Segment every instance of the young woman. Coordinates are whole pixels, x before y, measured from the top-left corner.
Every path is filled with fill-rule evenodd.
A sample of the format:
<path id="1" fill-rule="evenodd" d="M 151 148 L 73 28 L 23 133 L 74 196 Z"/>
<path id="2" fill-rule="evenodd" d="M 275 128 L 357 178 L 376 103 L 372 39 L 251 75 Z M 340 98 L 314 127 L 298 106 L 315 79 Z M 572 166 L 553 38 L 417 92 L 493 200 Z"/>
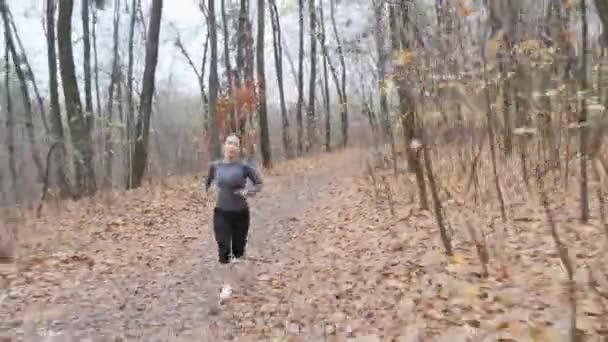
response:
<path id="1" fill-rule="evenodd" d="M 218 246 L 219 258 L 219 263 L 223 265 L 235 261 L 244 256 L 250 221 L 250 213 L 246 198 L 257 194 L 261 189 L 262 181 L 256 170 L 239 159 L 240 147 L 240 140 L 237 135 L 232 134 L 226 137 L 223 147 L 224 160 L 211 163 L 206 182 L 206 192 L 214 182 L 217 187 L 217 197 L 213 215 L 213 229 Z M 225 285 L 222 291 L 221 297 L 228 297 L 232 291 L 229 285 Z M 250 189 L 246 188 L 247 178 L 254 184 Z"/>

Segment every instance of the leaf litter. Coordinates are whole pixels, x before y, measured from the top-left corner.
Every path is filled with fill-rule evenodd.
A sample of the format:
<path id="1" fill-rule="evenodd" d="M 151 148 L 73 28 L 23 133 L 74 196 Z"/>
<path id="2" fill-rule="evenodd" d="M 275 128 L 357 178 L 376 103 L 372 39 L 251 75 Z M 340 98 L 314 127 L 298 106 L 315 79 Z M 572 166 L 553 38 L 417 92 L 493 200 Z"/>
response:
<path id="1" fill-rule="evenodd" d="M 214 282 L 215 246 L 208 228 L 210 200 L 201 195 L 197 179 L 174 179 L 163 187 L 141 189 L 116 195 L 110 206 L 97 203 L 66 203 L 63 211 L 27 221 L 24 231 L 37 233 L 35 237 L 21 241 L 18 270 L 4 273 L 8 282 L 0 296 L 0 331 L 12 331 L 22 337 L 27 326 L 41 323 L 69 327 L 93 337 L 95 333 L 128 339 L 172 335 L 165 340 L 320 341 L 567 341 L 569 312 L 564 283 L 565 275 L 534 196 L 522 189 L 516 175 L 504 175 L 502 181 L 513 186 L 504 189 L 512 220 L 502 224 L 489 184 L 480 183 L 480 201 L 458 197 L 461 180 L 453 171 L 453 160 L 441 159 L 436 162 L 442 185 L 458 198 L 449 199 L 442 193 L 447 220 L 452 225 L 455 255 L 447 257 L 443 252 L 432 214 L 417 209 L 409 174 L 392 179 L 396 212 L 392 217 L 385 199 L 376 199 L 369 180 L 353 172 L 352 177 L 334 177 L 337 170 L 344 171 L 345 155 L 331 155 L 311 160 L 300 159 L 284 163 L 265 173 L 267 184 L 259 205 L 253 204 L 252 259 L 237 267 L 234 275 L 240 289 L 220 309 L 207 299 L 218 294 L 208 289 Z M 577 266 L 577 321 L 580 332 L 591 342 L 607 335 L 605 301 L 592 290 L 585 264 L 598 265 L 598 283 L 604 283 L 606 238 L 595 220 L 584 226 L 576 223 L 576 193 L 552 192 L 556 218 Z M 465 227 L 467 221 L 480 232 L 490 251 L 487 277 L 483 277 L 475 246 Z"/>

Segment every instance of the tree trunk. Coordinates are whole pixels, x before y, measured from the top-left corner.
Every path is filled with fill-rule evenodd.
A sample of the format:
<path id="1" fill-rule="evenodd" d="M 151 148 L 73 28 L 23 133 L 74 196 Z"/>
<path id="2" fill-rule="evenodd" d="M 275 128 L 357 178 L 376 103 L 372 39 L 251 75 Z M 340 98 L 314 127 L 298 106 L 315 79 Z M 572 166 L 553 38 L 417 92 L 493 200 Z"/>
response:
<path id="1" fill-rule="evenodd" d="M 49 116 L 51 137 L 51 144 L 57 142 L 61 144 L 53 156 L 52 161 L 52 168 L 53 172 L 57 178 L 59 189 L 59 194 L 61 198 L 67 198 L 71 193 L 68 178 L 65 170 L 66 162 L 66 154 L 64 133 L 59 104 L 57 73 L 57 62 L 55 32 L 55 0 L 47 0 L 46 5 L 46 24 L 48 32 L 47 35 L 47 59 L 49 74 L 50 118 Z"/>
<path id="2" fill-rule="evenodd" d="M 334 37 L 336 41 L 337 45 L 337 50 L 339 57 L 341 68 L 341 93 L 342 95 L 340 101 L 341 120 L 342 138 L 342 143 L 343 147 L 346 147 L 348 143 L 348 131 L 349 127 L 348 114 L 348 99 L 346 89 L 346 72 L 345 59 L 341 41 L 340 37 L 338 33 L 336 21 L 335 16 L 335 0 L 330 0 L 330 15 L 333 29 Z"/>
<path id="3" fill-rule="evenodd" d="M 99 65 L 98 61 L 97 38 L 96 30 L 97 24 L 97 9 L 92 8 L 93 18 L 93 23 L 91 31 L 91 36 L 93 44 L 94 69 L 94 78 L 96 97 L 96 105 L 97 115 L 100 116 L 102 115 L 101 100 L 101 96 L 99 82 Z"/>
<path id="4" fill-rule="evenodd" d="M 21 193 L 20 180 L 16 166 L 16 152 L 14 128 L 15 128 L 15 120 L 12 106 L 10 69 L 10 56 L 8 44 L 9 40 L 7 36 L 10 34 L 9 31 L 5 31 L 5 63 L 6 69 L 4 82 L 5 81 L 6 126 L 7 130 L 6 141 L 5 141 L 8 154 L 8 164 L 12 185 L 10 189 L 14 196 L 16 203 L 21 203 Z"/>
<path id="5" fill-rule="evenodd" d="M 134 116 L 135 110 L 133 98 L 133 86 L 134 52 L 134 38 L 136 19 L 136 9 L 138 0 L 132 0 L 131 5 L 131 15 L 129 27 L 128 53 L 127 78 L 127 87 L 126 91 L 127 95 L 127 106 L 126 129 L 125 160 L 126 165 L 125 166 L 127 176 L 126 184 L 126 188 L 131 188 L 132 184 L 132 180 L 131 176 L 132 172 L 132 156 L 133 152 L 132 148 L 133 144 L 132 142 L 134 134 Z"/>
<path id="6" fill-rule="evenodd" d="M 223 28 L 224 40 L 223 38 L 224 50 L 224 61 L 226 70 L 226 74 L 228 83 L 228 98 L 232 101 L 234 101 L 233 90 L 232 69 L 230 59 L 229 39 L 228 22 L 228 18 L 226 12 L 225 4 L 225 0 L 220 0 L 221 8 L 221 12 Z M 232 106 L 228 114 L 228 121 L 230 125 L 232 131 L 236 132 L 238 128 L 237 125 L 237 120 L 235 115 L 234 106 Z"/>
<path id="7" fill-rule="evenodd" d="M 284 90 L 283 70 L 282 61 L 282 45 L 280 19 L 278 10 L 276 4 L 276 0 L 269 0 L 269 3 L 271 15 L 271 21 L 273 36 L 273 47 L 275 62 L 275 67 L 279 91 L 282 126 L 282 133 L 283 145 L 286 157 L 290 160 L 293 156 L 293 153 L 291 144 L 290 127 L 286 106 Z"/>
<path id="8" fill-rule="evenodd" d="M 407 154 L 408 167 L 415 175 L 418 191 L 420 207 L 425 210 L 429 208 L 423 167 L 421 161 L 419 152 L 412 147 L 412 143 L 416 136 L 416 111 L 414 99 L 409 89 L 411 88 L 407 83 L 404 66 L 398 66 L 398 89 L 400 116 L 404 137 L 404 142 Z M 406 27 L 410 25 L 409 10 L 412 7 L 407 3 L 411 0 L 404 0 L 401 7 L 400 20 L 397 20 L 397 16 L 392 6 L 389 14 L 392 29 L 391 32 L 392 48 L 394 52 L 404 49 L 409 51 L 412 45 L 404 31 Z M 431 176 L 427 171 L 427 176 Z"/>
<path id="9" fill-rule="evenodd" d="M 257 29 L 257 41 L 256 45 L 257 59 L 257 73 L 259 112 L 258 117 L 259 121 L 261 153 L 264 167 L 268 168 L 272 167 L 271 152 L 271 144 L 269 134 L 267 111 L 265 77 L 264 54 L 265 43 L 264 45 L 265 29 L 265 0 L 258 0 L 257 14 L 258 18 Z"/>
<path id="10" fill-rule="evenodd" d="M 325 21 L 323 9 L 323 5 L 319 6 L 320 14 L 320 28 L 321 32 L 319 37 L 321 46 L 324 52 L 323 55 L 323 96 L 325 108 L 325 148 L 327 152 L 331 152 L 331 121 L 330 102 L 329 91 L 328 68 L 328 56 L 326 47 L 326 36 Z"/>
<path id="11" fill-rule="evenodd" d="M 28 78 L 31 78 L 32 87 L 40 110 L 41 118 L 46 134 L 49 134 L 49 127 L 47 121 L 47 117 L 45 108 L 44 101 L 39 91 L 38 84 L 25 50 L 25 49 L 21 40 L 11 12 L 7 5 L 7 10 L 14 36 L 19 48 L 21 56 L 21 60 L 25 65 L 27 69 L 27 74 Z"/>
<path id="12" fill-rule="evenodd" d="M 588 79 L 587 75 L 588 71 L 588 33 L 587 12 L 586 0 L 581 0 L 582 28 L 582 70 L 581 89 L 584 94 L 582 97 L 582 106 L 579 117 L 580 132 L 580 142 L 580 207 L 581 215 L 580 220 L 584 223 L 588 222 L 590 214 L 588 192 L 587 155 L 587 137 L 588 131 L 587 127 L 588 123 L 587 118 L 587 101 L 586 97 L 589 89 Z"/>
<path id="13" fill-rule="evenodd" d="M 158 48 L 162 14 L 163 0 L 153 0 L 149 25 L 148 36 L 146 42 L 146 53 L 141 97 L 140 98 L 140 108 L 136 126 L 136 135 L 133 159 L 133 164 L 132 187 L 137 188 L 141 186 L 147 163 L 148 153 L 149 130 L 152 111 L 152 103 L 155 85 L 155 75 L 158 58 Z"/>
<path id="14" fill-rule="evenodd" d="M 38 176 L 39 181 L 43 182 L 44 176 L 44 167 L 42 159 L 40 155 L 39 148 L 35 136 L 35 131 L 33 123 L 33 115 L 31 102 L 25 74 L 21 66 L 21 62 L 19 54 L 17 52 L 11 31 L 10 20 L 8 14 L 8 5 L 6 4 L 6 0 L 0 0 L 0 10 L 4 26 L 5 34 L 5 44 L 11 55 L 16 74 L 18 78 L 24 106 L 25 124 L 27 134 L 30 145 L 32 156 Z"/>
<path id="15" fill-rule="evenodd" d="M 59 51 L 59 62 L 62 82 L 64 93 L 66 110 L 70 127 L 72 142 L 77 153 L 74 159 L 76 182 L 78 191 L 78 195 L 91 195 L 96 192 L 97 187 L 93 162 L 93 151 L 91 139 L 84 116 L 83 115 L 75 71 L 75 66 L 73 57 L 72 38 L 72 24 L 71 22 L 74 4 L 72 0 L 63 0 L 59 2 L 59 10 L 57 26 L 57 39 Z"/>
<path id="16" fill-rule="evenodd" d="M 209 26 L 210 42 L 211 47 L 210 56 L 209 93 L 209 109 L 210 127 L 209 134 L 211 134 L 211 139 L 210 154 L 213 159 L 218 159 L 221 155 L 221 146 L 220 146 L 217 117 L 217 109 L 219 85 L 217 69 L 218 65 L 217 46 L 218 46 L 217 37 L 215 2 L 214 0 L 209 0 L 208 3 L 209 18 L 208 23 Z"/>
<path id="17" fill-rule="evenodd" d="M 85 99 L 85 116 L 89 130 L 93 128 L 94 119 L 93 112 L 92 92 L 91 83 L 91 50 L 89 26 L 89 0 L 81 0 L 81 15 L 83 31 L 83 37 L 84 77 Z"/>
<path id="18" fill-rule="evenodd" d="M 112 186 L 112 175 L 114 151 L 112 134 L 114 108 L 114 92 L 116 85 L 120 83 L 119 76 L 120 71 L 119 68 L 119 42 L 120 10 L 120 0 L 114 0 L 113 36 L 113 48 L 112 67 L 110 83 L 108 89 L 108 99 L 106 107 L 106 117 L 104 131 L 105 141 L 104 162 L 105 168 L 104 185 L 108 187 Z M 118 102 L 122 101 L 119 97 Z"/>
<path id="19" fill-rule="evenodd" d="M 303 151 L 303 142 L 304 138 L 303 133 L 303 114 L 302 116 L 304 99 L 303 88 L 304 76 L 303 72 L 304 52 L 304 0 L 298 0 L 299 8 L 299 50 L 298 73 L 298 96 L 296 108 L 297 136 L 297 152 L 299 156 Z"/>
<path id="20" fill-rule="evenodd" d="M 316 128 L 315 105 L 316 75 L 316 64 L 317 56 L 316 41 L 317 37 L 316 26 L 316 15 L 315 0 L 309 0 L 310 36 L 310 58 L 311 60 L 310 65 L 308 102 L 307 117 L 307 140 L 306 151 L 308 151 L 317 144 Z"/>
<path id="21" fill-rule="evenodd" d="M 233 81 L 237 89 L 241 87 L 241 85 L 245 84 L 245 59 L 246 31 L 246 26 L 248 22 L 248 15 L 249 11 L 248 0 L 240 0 L 239 13 L 237 27 L 237 45 L 236 64 L 236 68 Z M 245 125 L 238 127 L 238 132 L 243 136 L 245 132 Z M 237 118 L 241 118 L 241 108 L 235 108 Z"/>

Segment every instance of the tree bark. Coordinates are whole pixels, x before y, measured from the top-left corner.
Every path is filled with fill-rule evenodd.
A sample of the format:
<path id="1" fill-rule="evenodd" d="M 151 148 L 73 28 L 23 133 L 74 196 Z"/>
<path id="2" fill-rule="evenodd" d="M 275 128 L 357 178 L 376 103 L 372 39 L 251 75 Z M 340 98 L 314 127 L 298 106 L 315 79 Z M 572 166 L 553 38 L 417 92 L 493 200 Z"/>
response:
<path id="1" fill-rule="evenodd" d="M 85 99 L 85 116 L 89 130 L 92 130 L 94 121 L 91 79 L 91 46 L 90 42 L 89 17 L 89 0 L 81 0 L 81 15 L 83 31 L 83 57 L 84 77 Z"/>
<path id="2" fill-rule="evenodd" d="M 5 64 L 6 68 L 5 77 L 5 102 L 6 106 L 5 110 L 6 114 L 6 123 L 7 133 L 5 142 L 8 154 L 8 164 L 12 185 L 10 189 L 14 196 L 15 203 L 21 203 L 21 194 L 20 179 L 17 171 L 16 162 L 16 156 L 15 135 L 14 131 L 15 127 L 15 120 L 13 111 L 11 91 L 10 62 L 10 54 L 8 46 L 8 40 L 9 31 L 5 31 Z"/>
<path id="3" fill-rule="evenodd" d="M 114 108 L 114 93 L 116 85 L 120 84 L 119 75 L 120 71 L 119 48 L 119 40 L 120 10 L 120 0 L 114 0 L 113 36 L 113 48 L 112 67 L 110 83 L 108 89 L 108 98 L 106 108 L 106 117 L 104 131 L 105 142 L 104 159 L 105 170 L 104 185 L 108 187 L 112 186 L 112 176 L 114 149 L 112 134 Z M 119 97 L 118 102 L 122 101 Z"/>
<path id="4" fill-rule="evenodd" d="M 218 47 L 216 21 L 215 0 L 208 0 L 209 21 L 208 19 L 211 49 L 210 54 L 209 94 L 209 107 L 210 127 L 209 134 L 211 134 L 211 139 L 210 154 L 213 159 L 218 159 L 221 155 L 221 146 L 220 146 L 217 117 L 217 110 L 219 85 L 217 68 L 218 66 L 217 45 Z"/>
<path id="5" fill-rule="evenodd" d="M 57 61 L 55 33 L 55 0 L 46 0 L 46 7 L 47 45 L 47 61 L 49 73 L 50 118 L 49 116 L 51 137 L 51 145 L 57 141 L 61 144 L 52 158 L 52 168 L 53 172 L 57 178 L 59 189 L 59 194 L 61 198 L 65 198 L 71 195 L 72 192 L 69 185 L 67 174 L 65 170 L 66 160 L 66 154 L 64 133 L 59 104 L 57 73 Z"/>
<path id="6" fill-rule="evenodd" d="M 97 9 L 92 6 L 93 24 L 91 27 L 91 34 L 93 51 L 94 65 L 94 79 L 96 98 L 96 105 L 97 115 L 100 116 L 102 115 L 101 100 L 101 96 L 99 82 L 99 65 L 98 61 L 97 38 L 96 30 L 97 22 Z"/>
<path id="7" fill-rule="evenodd" d="M 340 101 L 341 120 L 342 138 L 342 143 L 343 147 L 346 147 L 348 143 L 348 131 L 349 127 L 348 112 L 348 98 L 346 90 L 346 72 L 345 59 L 342 45 L 340 37 L 338 31 L 335 16 L 335 0 L 330 0 L 330 16 L 333 29 L 334 37 L 336 41 L 337 45 L 337 50 L 340 62 L 341 68 L 341 93 L 342 95 Z"/>
<path id="8" fill-rule="evenodd" d="M 316 41 L 317 37 L 316 26 L 316 15 L 315 0 L 309 0 L 310 36 L 310 58 L 311 60 L 310 65 L 308 102 L 307 115 L 307 140 L 306 151 L 308 151 L 317 144 L 316 127 L 315 101 L 316 79 L 316 70 L 317 50 Z"/>
<path id="9" fill-rule="evenodd" d="M 323 56 L 323 96 L 325 108 L 325 148 L 327 152 L 331 152 L 331 122 L 330 99 L 329 91 L 328 68 L 328 61 L 329 57 L 327 53 L 326 44 L 326 36 L 325 21 L 323 8 L 322 4 L 319 8 L 320 12 L 320 33 L 319 38 L 322 49 L 324 51 Z M 339 96 L 340 101 L 342 96 Z"/>
<path id="10" fill-rule="evenodd" d="M 224 56 L 224 62 L 226 70 L 225 70 L 228 83 L 228 89 L 227 87 L 228 94 L 228 98 L 234 102 L 232 72 L 232 68 L 230 60 L 229 38 L 228 23 L 228 18 L 226 12 L 225 0 L 221 0 L 220 3 L 221 7 L 221 11 L 223 31 L 224 39 L 223 38 Z M 237 120 L 235 115 L 234 106 L 231 106 L 229 111 L 227 120 L 232 131 L 236 132 L 238 128 L 237 125 Z"/>
<path id="11" fill-rule="evenodd" d="M 11 12 L 7 6 L 7 10 L 14 36 L 19 48 L 21 55 L 21 60 L 25 65 L 27 69 L 27 77 L 31 79 L 33 90 L 40 110 L 41 118 L 45 131 L 45 133 L 49 134 L 49 128 L 47 120 L 47 116 L 44 101 L 39 91 L 38 84 L 25 50 L 25 49 L 21 40 Z"/>
<path id="12" fill-rule="evenodd" d="M 299 156 L 303 151 L 303 142 L 304 138 L 303 133 L 303 114 L 302 116 L 304 97 L 303 88 L 304 76 L 303 72 L 304 52 L 304 0 L 298 0 L 299 8 L 299 50 L 298 73 L 298 96 L 296 108 L 297 136 L 297 152 Z"/>
<path id="13" fill-rule="evenodd" d="M 6 4 L 6 0 L 0 0 L 0 10 L 3 21 L 5 33 L 5 43 L 11 55 L 16 74 L 18 78 L 24 106 L 25 124 L 26 131 L 30 145 L 32 157 L 35 165 L 39 181 L 43 181 L 45 172 L 44 171 L 45 168 L 40 154 L 38 144 L 35 137 L 35 131 L 33 121 L 33 114 L 29 91 L 27 84 L 26 76 L 21 66 L 21 60 L 19 55 L 17 52 L 11 31 L 10 20 L 8 14 L 8 5 Z"/>
<path id="14" fill-rule="evenodd" d="M 416 114 L 415 101 L 409 89 L 411 88 L 407 82 L 406 68 L 403 66 L 397 66 L 397 73 L 400 116 L 403 132 L 404 143 L 407 154 L 408 167 L 415 175 L 418 191 L 420 207 L 424 209 L 429 209 L 424 172 L 419 152 L 412 147 L 412 143 L 416 137 Z M 392 31 L 391 29 L 392 50 L 396 52 L 402 50 L 410 50 L 412 43 L 405 33 L 405 29 L 410 25 L 409 9 L 411 6 L 410 0 L 403 0 L 399 17 L 392 6 L 389 15 L 391 22 Z M 433 172 L 427 170 L 427 178 L 431 176 L 428 172 Z"/>
<path id="15" fill-rule="evenodd" d="M 293 157 L 292 144 L 291 140 L 289 119 L 287 113 L 285 98 L 282 60 L 283 52 L 282 47 L 281 30 L 279 13 L 276 4 L 276 0 L 269 0 L 271 16 L 271 21 L 273 36 L 273 47 L 275 62 L 275 67 L 279 91 L 282 126 L 282 135 L 283 145 L 286 157 L 290 159 Z"/>
<path id="16" fill-rule="evenodd" d="M 73 57 L 72 36 L 72 25 L 71 21 L 73 12 L 74 0 L 63 0 L 59 2 L 59 10 L 57 26 L 57 39 L 59 51 L 59 62 L 62 82 L 64 93 L 66 110 L 72 138 L 72 143 L 77 153 L 74 159 L 75 167 L 75 172 L 78 196 L 87 195 L 91 195 L 96 192 L 97 187 L 93 162 L 93 153 L 92 143 L 84 116 L 83 116 L 75 70 L 75 66 Z"/>
<path id="17" fill-rule="evenodd" d="M 588 156 L 587 151 L 588 123 L 587 118 L 587 100 L 586 98 L 589 87 L 587 74 L 588 70 L 588 33 L 587 10 L 586 0 L 581 0 L 582 28 L 582 70 L 581 89 L 584 94 L 582 98 L 582 107 L 580 111 L 579 120 L 580 129 L 579 133 L 580 145 L 580 206 L 581 222 L 585 223 L 589 221 L 590 213 L 589 205 L 588 186 L 587 160 Z"/>
<path id="18" fill-rule="evenodd" d="M 265 0 L 258 0 L 258 4 L 257 13 L 258 17 L 257 32 L 257 40 L 256 49 L 257 57 L 256 59 L 257 63 L 258 105 L 258 115 L 260 131 L 260 141 L 262 158 L 264 167 L 268 168 L 272 167 L 271 150 L 271 144 L 269 134 L 267 111 L 265 76 L 264 53 L 265 43 L 264 45 L 265 29 Z"/>
<path id="19" fill-rule="evenodd" d="M 133 127 L 135 111 L 133 93 L 134 53 L 134 41 L 137 7 L 138 0 L 132 0 L 131 5 L 131 14 L 129 28 L 128 51 L 127 74 L 127 87 L 126 91 L 127 97 L 126 131 L 125 158 L 125 167 L 127 176 L 126 183 L 126 188 L 131 188 L 132 184 L 132 180 L 131 176 L 132 172 L 132 158 L 133 150 L 132 148 L 133 144 L 132 142 L 134 134 L 134 127 Z"/>
<path id="20" fill-rule="evenodd" d="M 163 0 L 153 0 L 149 25 L 148 36 L 146 42 L 146 53 L 141 97 L 140 98 L 140 108 L 136 126 L 136 136 L 134 148 L 133 163 L 132 188 L 136 188 L 141 186 L 147 163 L 148 155 L 148 146 L 150 122 L 152 111 L 152 103 L 155 86 L 155 75 L 158 58 L 158 49 L 162 15 Z"/>

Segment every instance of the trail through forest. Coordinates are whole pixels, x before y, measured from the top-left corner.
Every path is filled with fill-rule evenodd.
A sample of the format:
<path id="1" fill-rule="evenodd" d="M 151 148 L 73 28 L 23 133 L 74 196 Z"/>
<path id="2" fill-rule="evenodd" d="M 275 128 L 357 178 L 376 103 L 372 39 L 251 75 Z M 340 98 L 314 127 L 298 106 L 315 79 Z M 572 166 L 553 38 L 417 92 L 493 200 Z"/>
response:
<path id="1" fill-rule="evenodd" d="M 41 219 L 28 222 L 27 231 L 37 234 L 22 243 L 17 272 L 9 273 L 4 281 L 7 289 L 0 298 L 0 331 L 9 336 L 15 333 L 30 342 L 41 336 L 55 336 L 57 341 L 72 337 L 106 341 L 116 337 L 130 339 L 157 337 L 163 340 L 173 336 L 198 340 L 209 331 L 223 330 L 227 335 L 238 336 L 238 328 L 225 311 L 230 309 L 230 304 L 219 307 L 218 296 L 223 277 L 238 278 L 238 283 L 233 283 L 236 298 L 245 296 L 252 283 L 264 278 L 260 268 L 279 269 L 291 256 L 285 244 L 305 228 L 309 219 L 320 214 L 311 210 L 317 205 L 335 200 L 335 193 L 362 170 L 360 151 L 348 151 L 311 160 L 302 159 L 279 165 L 264 177 L 264 192 L 251 201 L 252 223 L 248 253 L 249 259 L 228 275 L 221 275 L 217 265 L 217 251 L 210 224 L 210 218 L 213 198 L 201 192 L 198 178 L 179 179 L 161 187 L 138 190 L 107 198 L 101 203 L 73 203 L 60 214 L 46 214 Z"/>
<path id="2" fill-rule="evenodd" d="M 463 341 L 569 341 L 571 305 L 565 273 L 546 223 L 545 213 L 533 192 L 527 192 L 514 174 L 504 174 L 506 200 L 510 219 L 502 223 L 491 183 L 481 184 L 476 199 L 466 197 L 459 188 L 464 175 L 455 173 L 457 156 L 437 159 L 437 176 L 454 250 L 453 257 L 446 256 L 432 212 L 418 209 L 413 176 L 405 173 L 395 177 L 387 170 L 377 170 L 375 185 L 364 171 L 366 151 L 350 150 L 281 163 L 264 175 L 265 188 L 253 201 L 249 259 L 234 265 L 231 273 L 222 275 L 217 266 L 217 252 L 209 221 L 213 201 L 201 193 L 198 177 L 168 179 L 165 184 L 63 205 L 62 210 L 49 205 L 40 219 L 30 218 L 22 227 L 17 269 L 2 271 L 0 299 L 0 335 L 30 341 L 107 341 Z M 608 333 L 603 289 L 607 287 L 605 227 L 595 215 L 587 225 L 578 223 L 576 191 L 562 191 L 550 188 L 550 205 L 561 237 L 566 241 L 575 267 L 577 332 L 586 341 L 601 341 Z M 236 291 L 225 304 L 218 305 L 220 285 L 228 278 Z M 487 278 L 484 274 L 478 253 L 481 240 L 487 248 Z M 485 237 L 473 239 L 469 231 L 474 230 Z M 486 164 L 480 172 L 490 172 Z"/>

